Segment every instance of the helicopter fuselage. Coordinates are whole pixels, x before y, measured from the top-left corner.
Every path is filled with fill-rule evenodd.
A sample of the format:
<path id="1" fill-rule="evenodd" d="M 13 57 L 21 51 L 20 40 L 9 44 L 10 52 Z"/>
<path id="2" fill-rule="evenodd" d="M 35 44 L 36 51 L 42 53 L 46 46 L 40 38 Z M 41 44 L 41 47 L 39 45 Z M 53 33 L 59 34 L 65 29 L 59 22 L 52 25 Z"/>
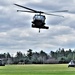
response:
<path id="1" fill-rule="evenodd" d="M 32 26 L 34 28 L 44 29 L 48 29 L 50 27 L 46 27 L 45 24 L 45 19 L 46 19 L 44 15 L 39 14 L 38 16 L 38 14 L 33 17 Z"/>

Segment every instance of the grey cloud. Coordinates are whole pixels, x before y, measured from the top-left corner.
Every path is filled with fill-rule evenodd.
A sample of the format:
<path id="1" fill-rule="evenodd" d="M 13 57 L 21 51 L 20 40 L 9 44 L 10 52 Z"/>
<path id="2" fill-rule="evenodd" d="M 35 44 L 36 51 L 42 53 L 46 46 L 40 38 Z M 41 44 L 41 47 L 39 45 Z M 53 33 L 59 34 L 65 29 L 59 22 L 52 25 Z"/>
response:
<path id="1" fill-rule="evenodd" d="M 1 0 L 0 3 L 0 14 L 1 12 L 0 17 L 0 50 L 3 50 L 5 52 L 7 51 L 12 52 L 12 49 L 14 53 L 15 52 L 19 50 L 25 51 L 30 48 L 36 50 L 36 51 L 39 50 L 43 49 L 43 50 L 47 51 L 47 52 L 51 50 L 55 50 L 59 48 L 59 47 L 68 48 L 74 48 L 75 38 L 74 40 L 75 33 L 74 16 L 73 17 L 74 13 L 73 14 L 73 15 L 72 14 L 72 13 L 68 13 L 69 14 L 68 16 L 67 13 L 56 13 L 55 14 L 65 15 L 63 14 L 67 15 L 67 16 L 68 17 L 63 19 L 59 17 L 47 16 L 46 15 L 47 20 L 46 18 L 46 25 L 47 25 L 51 28 L 48 30 L 41 30 L 41 33 L 38 33 L 38 29 L 35 29 L 31 28 L 31 22 L 34 15 L 35 14 L 30 14 L 26 13 L 16 12 L 17 9 L 22 9 L 20 8 L 19 8 L 13 5 L 13 3 L 16 3 L 27 6 L 34 9 L 38 10 L 42 10 L 48 12 L 50 12 L 50 10 L 60 10 L 64 9 L 62 10 L 68 9 L 73 12 L 74 12 L 75 11 L 74 7 L 74 3 L 75 1 L 73 0 L 66 1 L 64 0 L 56 0 L 58 1 L 54 0 L 50 1 L 44 0 L 39 1 L 37 0 L 33 0 L 27 1 L 29 0 L 22 0 L 24 1 L 20 0 L 19 1 L 17 0 L 11 0 L 13 1 L 6 0 L 8 1 L 4 0 Z M 73 16 L 71 17 L 70 16 L 71 14 Z"/>

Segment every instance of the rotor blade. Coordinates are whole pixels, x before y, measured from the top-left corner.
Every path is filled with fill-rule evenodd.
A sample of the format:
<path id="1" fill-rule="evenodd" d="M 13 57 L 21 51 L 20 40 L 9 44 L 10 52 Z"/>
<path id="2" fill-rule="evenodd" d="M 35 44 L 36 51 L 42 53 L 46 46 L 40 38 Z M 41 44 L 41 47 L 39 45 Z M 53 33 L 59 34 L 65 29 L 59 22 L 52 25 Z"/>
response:
<path id="1" fill-rule="evenodd" d="M 21 10 L 17 10 L 17 12 L 25 12 L 34 13 L 36 12 L 31 11 L 27 11 Z"/>
<path id="2" fill-rule="evenodd" d="M 50 14 L 43 12 L 44 14 L 49 15 L 55 16 L 64 17 L 64 16 L 54 14 Z"/>
<path id="3" fill-rule="evenodd" d="M 67 10 L 60 10 L 58 11 L 52 11 L 55 12 L 70 12 Z"/>
<path id="4" fill-rule="evenodd" d="M 64 16 L 52 14 L 49 14 L 41 11 L 37 11 L 33 9 L 23 6 L 18 4 L 14 4 L 14 5 L 27 9 L 31 11 L 20 11 L 23 12 L 27 12 L 36 13 L 40 13 L 48 15 L 59 16 L 60 17 L 64 17 Z M 17 10 L 18 13 L 20 10 Z"/>
<path id="5" fill-rule="evenodd" d="M 13 4 L 15 5 L 26 9 L 30 10 L 34 12 L 38 12 L 37 11 L 24 6 L 17 4 Z"/>

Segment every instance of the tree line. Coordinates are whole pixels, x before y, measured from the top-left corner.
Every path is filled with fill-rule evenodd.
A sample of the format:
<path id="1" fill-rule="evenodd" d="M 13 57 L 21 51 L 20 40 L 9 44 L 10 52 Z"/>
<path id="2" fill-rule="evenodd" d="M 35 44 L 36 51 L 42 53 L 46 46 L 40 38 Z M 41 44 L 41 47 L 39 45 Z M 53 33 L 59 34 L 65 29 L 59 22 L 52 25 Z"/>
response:
<path id="1" fill-rule="evenodd" d="M 0 54 L 0 59 L 3 59 L 4 60 L 6 64 L 48 64 L 52 63 L 50 64 L 63 63 L 67 63 L 71 61 L 71 60 L 75 60 L 75 50 L 70 50 L 72 49 L 66 50 L 65 51 L 63 47 L 62 49 L 59 48 L 58 50 L 54 51 L 50 51 L 50 53 L 47 53 L 42 50 L 39 52 L 33 52 L 32 48 L 31 50 L 30 48 L 27 52 L 27 54 L 20 52 L 20 51 L 16 53 L 16 55 L 14 57 L 9 53 Z"/>
<path id="2" fill-rule="evenodd" d="M 57 59 L 60 63 L 66 63 L 72 61 L 70 60 L 75 60 L 75 50 L 70 50 L 72 49 L 66 50 L 63 49 L 65 48 L 60 49 L 60 48 L 57 50 L 55 51 L 57 52 L 51 51 L 51 55 L 52 57 Z"/>

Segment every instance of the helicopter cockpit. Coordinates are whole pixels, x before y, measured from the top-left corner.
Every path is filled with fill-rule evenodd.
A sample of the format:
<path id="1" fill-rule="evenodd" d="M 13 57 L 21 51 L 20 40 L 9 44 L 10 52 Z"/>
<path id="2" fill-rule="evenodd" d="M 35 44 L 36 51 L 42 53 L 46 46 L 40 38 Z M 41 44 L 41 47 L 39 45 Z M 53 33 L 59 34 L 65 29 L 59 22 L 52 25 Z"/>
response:
<path id="1" fill-rule="evenodd" d="M 44 15 L 35 15 L 33 18 L 33 20 L 42 20 L 40 21 L 45 22 L 45 18 L 46 19 Z"/>
<path id="2" fill-rule="evenodd" d="M 44 26 L 45 22 L 45 18 L 46 19 L 44 15 L 39 15 L 41 14 L 37 15 L 39 14 L 35 15 L 33 18 L 33 22 L 32 20 L 33 25 L 40 26 Z"/>

